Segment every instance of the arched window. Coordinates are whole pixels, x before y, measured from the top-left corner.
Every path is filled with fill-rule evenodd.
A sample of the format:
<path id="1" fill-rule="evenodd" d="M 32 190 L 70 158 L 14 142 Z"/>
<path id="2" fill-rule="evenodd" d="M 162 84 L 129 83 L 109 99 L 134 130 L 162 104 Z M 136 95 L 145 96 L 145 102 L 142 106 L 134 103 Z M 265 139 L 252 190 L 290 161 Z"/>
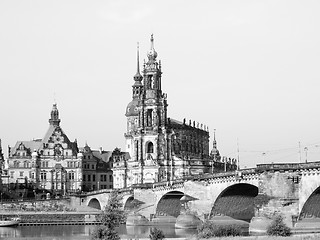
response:
<path id="1" fill-rule="evenodd" d="M 152 126 L 152 109 L 148 109 L 147 112 L 147 125 L 148 127 Z"/>
<path id="2" fill-rule="evenodd" d="M 150 141 L 147 145 L 147 153 L 153 153 L 154 152 L 153 147 L 153 143 L 151 142 Z"/>

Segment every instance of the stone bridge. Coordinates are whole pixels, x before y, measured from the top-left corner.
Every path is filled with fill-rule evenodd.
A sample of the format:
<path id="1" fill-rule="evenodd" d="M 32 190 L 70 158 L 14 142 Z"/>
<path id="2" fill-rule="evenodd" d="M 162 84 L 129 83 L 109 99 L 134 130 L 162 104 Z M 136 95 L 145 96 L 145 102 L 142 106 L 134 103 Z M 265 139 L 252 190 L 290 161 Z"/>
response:
<path id="1" fill-rule="evenodd" d="M 276 212 L 281 213 L 289 224 L 293 224 L 296 220 L 306 218 L 313 217 L 320 218 L 320 162 L 312 162 L 312 163 L 270 164 L 261 164 L 252 169 L 245 169 L 233 172 L 229 172 L 189 177 L 187 178 L 170 182 L 164 182 L 135 186 L 129 189 L 123 189 L 119 190 L 123 198 L 124 207 L 135 198 L 141 204 L 136 211 L 148 219 L 164 216 L 177 217 L 180 213 L 181 208 L 185 208 L 203 220 L 215 215 L 226 215 L 238 219 L 249 221 L 253 217 L 257 217 L 261 216 L 268 217 L 272 216 Z M 81 197 L 81 202 L 86 205 L 101 209 L 106 205 L 110 191 L 93 192 Z"/>

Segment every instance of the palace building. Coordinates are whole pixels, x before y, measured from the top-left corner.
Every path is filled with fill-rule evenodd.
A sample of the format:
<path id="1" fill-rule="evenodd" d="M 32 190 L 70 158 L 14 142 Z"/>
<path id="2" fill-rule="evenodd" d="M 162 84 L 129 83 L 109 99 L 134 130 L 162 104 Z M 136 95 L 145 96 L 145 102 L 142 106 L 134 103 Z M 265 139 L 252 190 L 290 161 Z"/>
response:
<path id="1" fill-rule="evenodd" d="M 162 90 L 162 78 L 161 61 L 156 60 L 158 55 L 154 47 L 154 38 L 151 34 L 151 47 L 147 54 L 148 61 L 144 63 L 142 74 L 140 73 L 139 58 L 139 48 L 137 52 L 137 73 L 133 76 L 134 83 L 132 87 L 132 100 L 127 106 L 125 115 L 127 118 L 127 130 L 125 134 L 126 144 L 126 152 L 129 153 L 129 158 L 125 158 L 125 153 L 118 152 L 119 158 L 113 161 L 114 188 L 119 188 L 128 187 L 135 184 L 154 183 L 158 182 L 178 179 L 183 177 L 208 173 L 222 169 L 233 170 L 237 168 L 235 160 L 221 158 L 214 138 L 213 149 L 209 155 L 209 131 L 207 126 L 188 120 L 178 121 L 167 116 L 167 96 Z"/>
<path id="2" fill-rule="evenodd" d="M 82 191 L 89 191 L 113 188 L 112 165 L 109 161 L 112 152 L 100 150 L 93 150 L 86 144 L 85 148 L 79 149 L 76 140 L 71 142 L 61 127 L 60 124 L 59 112 L 55 103 L 51 112 L 51 117 L 49 120 L 49 128 L 43 139 L 36 139 L 29 141 L 18 141 L 13 148 L 9 148 L 8 165 L 8 169 L 5 170 L 6 174 L 2 175 L 3 184 L 8 189 L 26 189 L 45 190 L 54 194 L 59 194 L 63 195 L 67 193 Z"/>
<path id="3" fill-rule="evenodd" d="M 53 192 L 65 193 L 67 191 L 76 191 L 81 188 L 82 180 L 82 159 L 78 154 L 79 151 L 76 140 L 73 142 L 70 141 L 60 126 L 59 112 L 56 104 L 54 104 L 51 113 L 51 117 L 49 120 L 49 128 L 43 139 L 36 139 L 29 141 L 18 141 L 13 148 L 9 149 L 8 166 L 9 184 L 22 184 L 26 183 L 36 189 L 43 189 L 50 190 Z"/>

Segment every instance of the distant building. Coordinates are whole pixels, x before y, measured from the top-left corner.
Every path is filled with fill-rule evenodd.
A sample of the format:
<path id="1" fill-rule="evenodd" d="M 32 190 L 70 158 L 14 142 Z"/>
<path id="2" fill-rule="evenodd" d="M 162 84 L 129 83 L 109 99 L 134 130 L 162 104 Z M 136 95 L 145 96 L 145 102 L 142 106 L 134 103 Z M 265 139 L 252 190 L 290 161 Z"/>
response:
<path id="1" fill-rule="evenodd" d="M 92 150 L 87 144 L 84 148 L 80 150 L 83 155 L 83 158 L 82 162 L 83 168 L 82 172 L 83 176 L 82 181 L 82 191 L 91 191 L 103 189 L 113 189 L 113 174 L 111 169 L 112 165 L 111 157 L 112 153 L 111 151 L 105 151 L 101 149 L 99 150 Z"/>
<path id="2" fill-rule="evenodd" d="M 78 157 L 78 147 L 76 141 L 71 142 L 60 126 L 59 112 L 56 105 L 54 103 L 49 122 L 49 128 L 43 139 L 36 139 L 29 141 L 18 141 L 12 149 L 10 150 L 8 160 L 9 166 L 8 170 L 9 180 L 9 184 L 13 185 L 15 184 L 19 185 L 24 184 L 31 186 L 36 189 L 44 189 L 61 193 L 80 190 L 82 183 L 82 161 L 81 157 Z"/>
<path id="3" fill-rule="evenodd" d="M 5 162 L 2 150 L 1 138 L 0 140 L 0 191 L 4 190 L 3 189 L 3 183 L 2 176 L 6 175 L 4 174 L 5 172 L 4 173 Z"/>
<path id="4" fill-rule="evenodd" d="M 15 189 L 24 188 L 46 190 L 54 194 L 63 194 L 80 191 L 87 191 L 112 188 L 112 173 L 109 161 L 112 152 L 92 150 L 86 145 L 80 152 L 76 140 L 71 142 L 60 126 L 59 112 L 55 103 L 51 112 L 51 117 L 49 120 L 49 128 L 43 139 L 36 139 L 29 141 L 18 141 L 13 148 L 9 148 L 8 167 L 6 171 L 6 176 L 2 176 L 2 179 L 8 179 L 6 184 L 8 189 Z"/>
<path id="5" fill-rule="evenodd" d="M 148 60 L 143 66 L 143 75 L 140 74 L 139 59 L 139 50 L 137 53 L 137 72 L 134 76 L 134 83 L 132 87 L 132 100 L 128 105 L 126 109 L 127 125 L 127 130 L 125 134 L 126 144 L 126 152 L 130 154 L 127 158 L 125 153 L 118 152 L 118 160 L 114 159 L 113 171 L 115 188 L 119 188 L 128 187 L 134 184 L 152 183 L 177 179 L 193 175 L 208 173 L 214 171 L 223 170 L 224 165 L 228 165 L 227 170 L 237 169 L 234 161 L 228 163 L 224 157 L 225 164 L 217 164 L 221 159 L 219 152 L 217 149 L 209 156 L 209 134 L 208 127 L 190 120 L 181 122 L 167 117 L 167 95 L 162 92 L 162 79 L 161 62 L 157 60 L 157 53 L 154 48 L 154 39 L 151 35 L 151 48 L 147 54 Z"/>

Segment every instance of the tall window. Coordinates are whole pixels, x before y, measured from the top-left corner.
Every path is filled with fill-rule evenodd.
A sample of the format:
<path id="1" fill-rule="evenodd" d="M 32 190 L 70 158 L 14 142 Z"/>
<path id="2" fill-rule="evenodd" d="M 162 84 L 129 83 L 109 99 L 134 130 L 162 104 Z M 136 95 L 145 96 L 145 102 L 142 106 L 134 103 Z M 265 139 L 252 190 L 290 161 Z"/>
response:
<path id="1" fill-rule="evenodd" d="M 40 179 L 42 180 L 46 180 L 47 179 L 46 176 L 46 172 L 41 172 L 40 175 Z"/>
<path id="2" fill-rule="evenodd" d="M 74 172 L 70 172 L 68 173 L 69 177 L 69 180 L 74 180 L 75 175 Z"/>
<path id="3" fill-rule="evenodd" d="M 139 153 L 139 145 L 137 144 L 139 144 L 138 140 L 135 140 L 135 151 L 136 161 L 138 161 Z"/>
<path id="4" fill-rule="evenodd" d="M 152 126 L 152 109 L 148 109 L 147 112 L 147 126 Z"/>
<path id="5" fill-rule="evenodd" d="M 153 147 L 153 143 L 151 142 L 149 142 L 147 146 L 147 153 L 153 153 L 154 152 Z"/>

